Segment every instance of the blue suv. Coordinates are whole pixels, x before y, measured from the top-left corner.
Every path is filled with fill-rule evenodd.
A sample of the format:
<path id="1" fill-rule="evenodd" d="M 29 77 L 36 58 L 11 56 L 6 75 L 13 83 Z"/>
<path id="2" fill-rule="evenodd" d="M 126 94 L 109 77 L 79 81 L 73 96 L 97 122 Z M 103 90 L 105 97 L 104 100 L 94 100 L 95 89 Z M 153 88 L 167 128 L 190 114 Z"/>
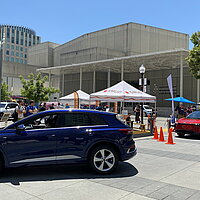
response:
<path id="1" fill-rule="evenodd" d="M 93 170 L 101 174 L 109 173 L 116 169 L 118 161 L 123 161 L 129 159 L 134 156 L 137 152 L 133 138 L 132 130 L 126 125 L 116 118 L 116 114 L 104 112 L 87 110 L 50 110 L 38 113 L 25 118 L 5 128 L 0 130 L 0 172 L 5 168 L 24 166 L 44 165 L 53 164 L 79 163 L 88 162 Z"/>

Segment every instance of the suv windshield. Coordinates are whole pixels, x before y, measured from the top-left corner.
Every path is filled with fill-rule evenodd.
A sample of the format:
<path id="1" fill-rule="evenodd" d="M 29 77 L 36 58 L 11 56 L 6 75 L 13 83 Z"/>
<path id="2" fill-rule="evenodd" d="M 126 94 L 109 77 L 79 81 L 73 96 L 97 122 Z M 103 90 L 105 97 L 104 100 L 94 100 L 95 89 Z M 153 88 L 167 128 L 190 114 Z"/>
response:
<path id="1" fill-rule="evenodd" d="M 5 108 L 5 105 L 7 104 L 4 104 L 0 103 L 0 108 Z"/>
<path id="2" fill-rule="evenodd" d="M 147 105 L 144 105 L 144 108 L 146 109 L 150 109 L 152 108 Z"/>
<path id="3" fill-rule="evenodd" d="M 200 119 L 200 111 L 196 111 L 192 113 L 185 118 L 189 119 Z"/>

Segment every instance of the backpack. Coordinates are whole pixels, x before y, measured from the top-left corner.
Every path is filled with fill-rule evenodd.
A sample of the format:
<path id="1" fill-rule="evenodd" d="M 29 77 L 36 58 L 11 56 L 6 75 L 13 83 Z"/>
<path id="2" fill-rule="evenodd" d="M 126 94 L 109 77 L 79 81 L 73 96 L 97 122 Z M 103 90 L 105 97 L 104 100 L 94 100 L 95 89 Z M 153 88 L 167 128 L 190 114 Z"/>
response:
<path id="1" fill-rule="evenodd" d="M 13 122 L 16 122 L 18 119 L 18 114 L 16 110 L 17 106 L 11 116 L 13 118 Z"/>

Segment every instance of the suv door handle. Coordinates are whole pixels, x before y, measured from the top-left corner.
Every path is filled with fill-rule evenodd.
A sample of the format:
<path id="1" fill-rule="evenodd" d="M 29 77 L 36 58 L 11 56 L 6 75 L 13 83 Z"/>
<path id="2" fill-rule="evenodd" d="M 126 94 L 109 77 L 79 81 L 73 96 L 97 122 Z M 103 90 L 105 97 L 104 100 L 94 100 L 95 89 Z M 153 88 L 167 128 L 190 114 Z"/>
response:
<path id="1" fill-rule="evenodd" d="M 55 137 L 55 134 L 50 135 L 52 134 L 46 135 L 49 137 Z"/>
<path id="2" fill-rule="evenodd" d="M 92 133 L 92 129 L 86 129 L 86 134 L 87 132 L 90 136 Z"/>

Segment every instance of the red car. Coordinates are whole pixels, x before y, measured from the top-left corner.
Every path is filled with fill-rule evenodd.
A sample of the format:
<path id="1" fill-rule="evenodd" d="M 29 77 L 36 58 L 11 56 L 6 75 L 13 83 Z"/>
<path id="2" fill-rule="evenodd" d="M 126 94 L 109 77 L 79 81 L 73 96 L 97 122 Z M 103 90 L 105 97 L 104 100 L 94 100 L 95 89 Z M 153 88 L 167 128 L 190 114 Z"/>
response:
<path id="1" fill-rule="evenodd" d="M 175 125 L 175 129 L 174 129 L 178 136 L 182 137 L 186 134 L 200 134 L 200 111 L 196 111 L 192 113 L 185 118 L 182 118 L 178 120 L 177 121 Z"/>

